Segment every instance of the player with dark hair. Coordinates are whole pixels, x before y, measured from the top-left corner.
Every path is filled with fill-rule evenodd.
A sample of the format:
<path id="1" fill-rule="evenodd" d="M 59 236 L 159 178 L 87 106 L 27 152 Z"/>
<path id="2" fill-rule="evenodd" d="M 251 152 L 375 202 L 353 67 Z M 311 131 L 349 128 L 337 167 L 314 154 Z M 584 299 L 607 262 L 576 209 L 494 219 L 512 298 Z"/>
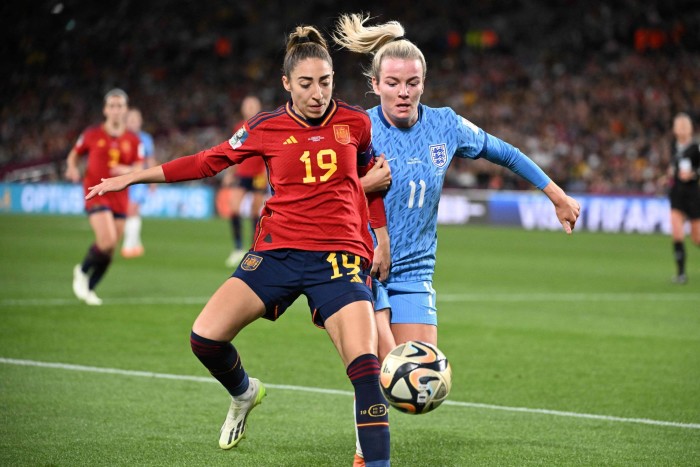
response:
<path id="1" fill-rule="evenodd" d="M 686 284 L 688 279 L 686 272 L 686 253 L 684 243 L 686 222 L 690 221 L 690 234 L 692 242 L 700 247 L 700 186 L 699 182 L 700 168 L 700 146 L 693 138 L 693 124 L 689 115 L 685 113 L 678 113 L 673 120 L 673 129 L 674 139 L 671 150 L 672 158 L 669 174 L 671 184 L 669 195 L 671 208 L 670 215 L 674 257 L 676 263 L 677 273 L 672 282 L 679 284 Z"/>
<path id="2" fill-rule="evenodd" d="M 261 213 L 252 247 L 234 273 L 212 296 L 193 324 L 191 345 L 195 355 L 232 396 L 231 406 L 219 439 L 220 448 L 228 449 L 236 445 L 245 433 L 248 414 L 264 398 L 265 390 L 260 381 L 249 377 L 231 340 L 247 325 L 261 317 L 275 321 L 300 295 L 306 295 L 314 323 L 325 328 L 341 357 L 354 388 L 356 403 L 356 428 L 368 465 L 389 466 L 389 431 L 387 405 L 378 385 L 380 365 L 376 355 L 377 330 L 373 312 L 370 273 L 376 273 L 381 280 L 387 279 L 389 254 L 383 202 L 380 195 L 365 197 L 359 178 L 372 166 L 374 159 L 369 118 L 363 110 L 332 98 L 333 80 L 332 62 L 325 40 L 314 27 L 298 27 L 288 38 L 281 82 L 292 99 L 273 112 L 263 112 L 249 120 L 227 141 L 210 149 L 139 172 L 105 180 L 92 188 L 86 198 L 98 199 L 97 195 L 122 190 L 133 183 L 174 182 L 209 177 L 250 157 L 263 157 L 270 175 L 272 194 Z M 378 239 L 373 258 L 372 239 L 367 227 L 369 221 Z"/>
<path id="3" fill-rule="evenodd" d="M 425 58 L 419 48 L 404 37 L 404 28 L 396 21 L 374 26 L 366 26 L 367 17 L 357 14 L 341 16 L 336 24 L 334 40 L 350 51 L 373 55 L 371 67 L 365 74 L 369 80 L 373 91 L 380 99 L 380 105 L 369 110 L 373 131 L 373 140 L 376 151 L 385 155 L 390 168 L 390 175 L 373 171 L 374 176 L 362 180 L 367 191 L 385 187 L 389 176 L 391 183 L 385 195 L 388 228 L 392 246 L 391 274 L 387 281 L 374 280 L 375 304 L 379 329 L 379 360 L 398 344 L 413 340 L 437 345 L 437 320 L 436 293 L 432 286 L 437 246 L 437 211 L 446 171 L 455 156 L 474 159 L 481 158 L 506 167 L 528 180 L 548 196 L 565 231 L 571 233 L 580 212 L 580 205 L 547 177 L 535 163 L 513 146 L 487 133 L 449 108 L 432 108 L 420 103 L 427 70 Z M 364 465 L 362 449 L 359 445 L 355 460 L 356 465 Z"/>
<path id="4" fill-rule="evenodd" d="M 231 187 L 229 200 L 231 233 L 234 247 L 225 264 L 229 267 L 236 267 L 245 254 L 240 213 L 242 201 L 247 193 L 251 194 L 250 216 L 253 227 L 253 233 L 258 220 L 268 186 L 266 168 L 263 159 L 259 157 L 251 157 L 227 170 L 222 181 L 223 186 Z M 250 95 L 245 97 L 241 104 L 241 113 L 243 120 L 235 125 L 234 133 L 242 127 L 245 121 L 251 118 L 261 111 L 261 103 L 258 97 Z"/>
<path id="5" fill-rule="evenodd" d="M 104 123 L 87 128 L 81 135 L 67 157 L 65 177 L 76 184 L 81 178 L 79 163 L 80 157 L 87 154 L 87 161 L 83 184 L 86 195 L 89 187 L 99 183 L 101 179 L 128 173 L 141 168 L 143 161 L 143 148 L 138 136 L 125 128 L 125 118 L 128 108 L 128 96 L 123 90 L 116 88 L 105 94 L 103 112 L 105 119 Z M 89 199 L 84 203 L 91 227 L 95 235 L 95 241 L 88 250 L 81 264 L 75 266 L 73 272 L 73 290 L 76 297 L 89 305 L 101 305 L 102 301 L 96 294 L 94 290 L 106 272 L 110 264 L 115 250 L 123 234 L 128 205 L 128 192 L 112 193 L 97 199 Z"/>

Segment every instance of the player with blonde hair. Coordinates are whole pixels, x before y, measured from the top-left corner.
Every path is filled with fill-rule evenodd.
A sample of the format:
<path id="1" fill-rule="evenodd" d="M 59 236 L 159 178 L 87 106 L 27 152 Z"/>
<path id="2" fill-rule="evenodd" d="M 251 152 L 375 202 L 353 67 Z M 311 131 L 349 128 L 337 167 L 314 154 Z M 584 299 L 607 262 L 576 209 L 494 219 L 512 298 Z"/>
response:
<path id="1" fill-rule="evenodd" d="M 684 244 L 686 223 L 690 223 L 690 236 L 693 243 L 700 246 L 700 186 L 699 182 L 700 172 L 700 145 L 693 138 L 693 123 L 689 115 L 685 113 L 679 113 L 674 117 L 672 130 L 674 135 L 674 140 L 671 148 L 672 160 L 669 168 L 670 190 L 669 188 L 671 232 L 674 256 L 677 272 L 673 279 L 676 284 L 686 284 L 688 279 L 686 272 L 686 253 Z"/>
<path id="2" fill-rule="evenodd" d="M 368 26 L 369 17 L 358 14 L 345 14 L 337 21 L 333 37 L 339 45 L 353 52 L 371 55 L 372 61 L 365 74 L 374 93 L 379 97 L 380 105 L 368 110 L 372 123 L 375 152 L 385 155 L 390 167 L 391 184 L 385 195 L 388 228 L 392 246 L 391 272 L 388 280 L 374 280 L 375 307 L 379 329 L 379 355 L 381 359 L 398 344 L 417 339 L 437 346 L 437 319 L 436 294 L 432 284 L 437 249 L 437 211 L 446 171 L 454 156 L 473 159 L 482 158 L 508 168 L 526 179 L 546 194 L 554 205 L 556 215 L 567 233 L 572 232 L 580 211 L 580 205 L 558 186 L 530 159 L 516 148 L 486 132 L 448 107 L 433 108 L 419 102 L 424 91 L 427 69 L 425 57 L 418 47 L 406 38 L 403 26 L 397 21 Z M 380 187 L 368 176 L 364 181 L 366 192 Z M 355 465 L 363 465 L 362 451 L 359 445 Z"/>

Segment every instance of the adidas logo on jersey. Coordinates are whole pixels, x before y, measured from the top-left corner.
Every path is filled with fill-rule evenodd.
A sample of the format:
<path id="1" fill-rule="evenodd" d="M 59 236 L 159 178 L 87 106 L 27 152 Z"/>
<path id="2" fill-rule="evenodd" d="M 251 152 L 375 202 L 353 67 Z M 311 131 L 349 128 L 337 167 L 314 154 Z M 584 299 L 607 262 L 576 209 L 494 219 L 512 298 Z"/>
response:
<path id="1" fill-rule="evenodd" d="M 290 144 L 294 144 L 298 143 L 297 139 L 293 136 L 289 136 L 291 137 L 287 138 L 283 144 L 283 145 Z"/>

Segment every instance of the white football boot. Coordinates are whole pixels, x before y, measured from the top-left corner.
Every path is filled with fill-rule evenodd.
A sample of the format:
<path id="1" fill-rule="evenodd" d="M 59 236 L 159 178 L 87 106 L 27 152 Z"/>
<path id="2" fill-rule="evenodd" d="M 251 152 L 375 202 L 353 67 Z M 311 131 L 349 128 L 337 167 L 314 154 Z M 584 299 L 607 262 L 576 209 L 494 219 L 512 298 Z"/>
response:
<path id="1" fill-rule="evenodd" d="M 249 398 L 244 400 L 238 400 L 233 398 L 225 421 L 221 429 L 219 443 L 220 449 L 230 449 L 236 446 L 244 436 L 247 426 L 247 418 L 250 411 L 255 407 L 261 403 L 266 394 L 265 388 L 259 380 L 255 378 L 249 378 L 249 382 L 250 386 L 247 392 L 251 394 Z"/>
<path id="2" fill-rule="evenodd" d="M 88 275 L 83 272 L 80 263 L 74 267 L 73 272 L 73 283 L 72 285 L 75 296 L 80 300 L 85 301 L 87 298 L 89 290 L 89 279 Z"/>

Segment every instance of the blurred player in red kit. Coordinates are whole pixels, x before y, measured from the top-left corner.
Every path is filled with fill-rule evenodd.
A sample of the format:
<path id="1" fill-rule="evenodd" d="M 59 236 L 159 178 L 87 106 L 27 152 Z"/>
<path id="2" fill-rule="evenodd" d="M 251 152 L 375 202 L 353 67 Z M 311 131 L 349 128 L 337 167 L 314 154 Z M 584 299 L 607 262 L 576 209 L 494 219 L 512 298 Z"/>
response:
<path id="1" fill-rule="evenodd" d="M 243 239 L 241 221 L 241 205 L 246 193 L 251 193 L 252 199 L 250 210 L 250 217 L 254 233 L 267 190 L 267 174 L 264 160 L 260 157 L 252 157 L 245 160 L 240 164 L 233 166 L 225 172 L 222 183 L 223 187 L 231 187 L 229 202 L 230 212 L 230 221 L 233 244 L 233 250 L 225 262 L 227 267 L 236 267 L 245 254 L 243 246 Z M 254 95 L 244 97 L 241 106 L 241 113 L 243 120 L 237 123 L 234 128 L 234 133 L 242 127 L 245 122 L 261 111 L 261 101 Z"/>
<path id="2" fill-rule="evenodd" d="M 142 167 L 143 161 L 143 151 L 141 141 L 136 134 L 127 130 L 125 122 L 128 109 L 128 96 L 122 89 L 112 89 L 105 95 L 103 113 L 105 117 L 105 123 L 87 128 L 81 135 L 67 157 L 65 177 L 70 181 L 76 183 L 80 181 L 79 159 L 87 154 L 87 160 L 83 183 L 86 195 L 89 187 L 99 183 L 102 179 L 129 173 Z M 73 272 L 73 290 L 76 297 L 89 305 L 101 305 L 102 301 L 93 290 L 103 277 L 111 262 L 115 250 L 123 234 L 129 201 L 128 193 L 126 192 L 110 193 L 103 197 L 86 200 L 85 207 L 91 227 L 95 235 L 95 241 L 88 250 L 81 264 L 75 266 Z"/>

